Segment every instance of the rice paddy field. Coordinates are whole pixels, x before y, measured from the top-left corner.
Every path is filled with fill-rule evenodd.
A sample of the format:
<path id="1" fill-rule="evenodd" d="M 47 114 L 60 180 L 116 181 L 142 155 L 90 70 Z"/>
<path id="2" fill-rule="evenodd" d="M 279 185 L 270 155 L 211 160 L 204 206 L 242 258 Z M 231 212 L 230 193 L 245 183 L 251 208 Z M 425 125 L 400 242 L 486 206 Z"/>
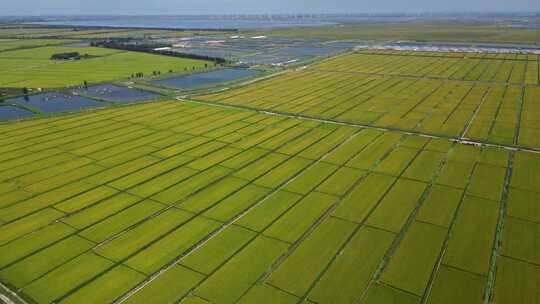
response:
<path id="1" fill-rule="evenodd" d="M 462 42 L 479 43 L 477 42 L 500 43 L 536 44 L 539 40 L 540 30 L 536 28 L 523 28 L 513 27 L 508 23 L 488 22 L 475 17 L 474 21 L 456 22 L 445 22 L 424 20 L 404 22 L 369 22 L 344 24 L 340 26 L 312 27 L 304 27 L 259 31 L 255 33 L 283 37 L 295 37 L 322 38 L 339 40 L 350 39 L 356 39 L 380 41 L 392 40 L 397 41 L 415 41 Z"/>
<path id="2" fill-rule="evenodd" d="M 36 39 L 28 39 L 24 40 L 10 39 L 0 39 L 0 51 L 16 50 L 14 49 L 28 48 L 40 46 L 56 45 L 57 44 L 69 43 L 69 40 L 58 40 Z"/>
<path id="3" fill-rule="evenodd" d="M 120 28 L 88 28 L 66 27 L 53 27 L 22 25 L 17 26 L 10 26 L 4 27 L 0 26 L 0 39 L 45 39 L 49 38 L 60 39 L 94 39 L 117 38 L 140 37 L 172 38 L 181 37 L 186 37 L 198 35 L 211 35 L 229 33 L 217 30 L 176 30 L 172 29 L 168 30 L 146 29 Z"/>
<path id="4" fill-rule="evenodd" d="M 0 281 L 29 303 L 408 303 L 533 303 L 539 297 L 540 255 L 538 244 L 540 229 L 540 153 L 478 145 L 467 145 L 441 137 L 425 136 L 229 108 L 176 101 L 161 101 L 12 123 L 0 124 Z"/>
<path id="5" fill-rule="evenodd" d="M 62 33 L 68 33 L 73 31 L 73 29 L 65 28 L 38 28 L 18 26 L 14 26 L 12 27 L 0 27 L 0 38 L 5 39 L 30 38 L 46 38 L 49 36 L 53 36 Z"/>
<path id="6" fill-rule="evenodd" d="M 237 106 L 252 109 L 260 109 L 277 113 L 317 118 L 365 126 L 378 127 L 480 142 L 516 147 L 540 148 L 540 111 L 539 58 L 537 54 L 518 54 L 409 52 L 365 50 L 336 57 L 269 79 L 232 90 L 193 98 L 202 101 Z"/>
<path id="7" fill-rule="evenodd" d="M 202 68 L 207 61 L 180 58 L 134 52 L 130 52 L 92 47 L 75 47 L 45 46 L 35 48 L 12 51 L 0 52 L 0 87 L 24 88 L 59 88 L 80 85 L 85 81 L 92 83 L 96 83 L 126 79 L 135 73 L 143 73 L 149 76 L 154 71 L 165 73 L 171 71 L 182 71 L 186 68 Z M 65 52 L 77 52 L 81 54 L 88 54 L 91 58 L 73 61 L 55 61 L 50 59 L 51 55 Z"/>
<path id="8" fill-rule="evenodd" d="M 0 38 L 13 39 L 36 39 L 59 38 L 77 38 L 84 39 L 87 35 L 90 38 L 103 38 L 112 37 L 134 31 L 129 29 L 82 29 L 65 27 L 61 28 L 53 28 L 29 26 L 9 26 L 7 27 L 0 27 Z"/>

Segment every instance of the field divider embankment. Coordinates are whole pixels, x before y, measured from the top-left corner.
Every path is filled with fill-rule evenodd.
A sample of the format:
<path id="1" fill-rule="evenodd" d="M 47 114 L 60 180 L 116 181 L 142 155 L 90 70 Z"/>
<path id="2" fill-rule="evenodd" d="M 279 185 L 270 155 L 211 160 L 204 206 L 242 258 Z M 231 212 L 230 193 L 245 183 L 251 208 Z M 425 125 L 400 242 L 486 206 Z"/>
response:
<path id="1" fill-rule="evenodd" d="M 497 58 L 483 57 L 479 58 L 471 57 L 467 57 L 468 53 L 473 55 L 477 53 L 473 52 L 440 52 L 441 56 L 428 54 L 431 51 L 414 51 L 414 54 L 396 53 L 386 53 L 364 52 L 355 52 L 356 54 L 365 55 L 377 55 L 381 56 L 382 55 L 386 56 L 419 57 L 445 58 L 450 59 L 476 59 L 483 60 L 506 61 L 529 61 L 528 59 L 508 58 Z M 448 53 L 456 54 L 456 56 L 448 56 L 443 54 L 450 54 Z M 392 51 L 402 52 L 403 51 L 393 50 Z M 464 56 L 459 56 L 460 53 Z"/>
<path id="2" fill-rule="evenodd" d="M 343 91 L 344 96 L 345 95 L 351 92 L 357 88 L 361 87 L 365 84 L 361 83 L 357 84 L 352 88 L 348 88 L 354 85 L 346 83 L 342 84 L 335 84 L 329 85 L 333 87 L 333 91 L 327 91 L 328 86 L 323 87 L 323 86 L 317 88 L 314 90 L 305 89 L 305 94 L 294 96 L 296 97 L 289 102 L 294 103 L 293 108 L 300 107 L 306 104 L 312 104 L 315 99 L 323 99 L 316 104 L 324 103 L 324 95 L 332 95 L 335 91 L 346 88 L 348 89 Z M 306 97 L 310 99 L 299 103 L 298 100 L 301 100 Z M 356 95 L 362 94 L 361 92 Z M 278 105 L 282 106 L 283 104 Z"/>
<path id="3" fill-rule="evenodd" d="M 191 194 L 187 197 L 178 201 L 171 205 L 159 210 L 155 213 L 151 215 L 111 237 L 97 244 L 89 250 L 97 254 L 93 249 L 95 249 L 108 243 L 126 233 L 130 230 L 151 219 L 156 217 L 170 209 L 177 208 L 181 209 L 180 204 L 210 186 L 217 183 L 230 175 L 228 174 L 204 187 Z M 179 228 L 201 216 L 207 211 L 213 207 L 234 194 L 235 193 L 231 193 L 214 204 L 196 213 L 193 213 L 193 217 L 175 227 L 135 252 L 124 258 L 119 261 L 115 261 L 113 267 L 120 265 L 124 265 L 124 262 L 143 251 L 175 231 Z M 234 223 L 235 222 L 229 224 L 225 223 L 188 249 L 179 257 L 173 261 L 179 261 L 186 256 L 185 252 L 191 253 L 205 244 Z M 142 286 L 137 291 L 143 288 L 165 271 L 175 266 L 179 262 L 174 262 L 173 264 L 165 266 L 164 269 L 159 270 L 157 274 L 152 275 L 142 282 Z M 62 297 L 61 300 L 68 296 L 72 293 L 90 283 L 102 274 L 111 269 L 111 267 L 81 285 Z M 118 299 L 117 302 L 121 303 L 137 292 L 130 293 L 139 286 L 136 287 Z M 272 191 L 271 193 L 264 197 L 262 201 L 255 204 L 257 205 L 268 198 L 270 194 L 276 191 Z M 253 206 L 241 214 L 243 216 L 256 206 Z M 254 183 L 250 182 L 245 185 L 241 188 L 244 188 Z M 210 170 L 210 168 L 199 172 L 201 173 Z M 301 174 L 304 171 L 300 171 L 294 178 Z M 194 161 L 201 158 L 191 160 Z M 168 187 L 169 188 L 175 185 Z"/>
<path id="4" fill-rule="evenodd" d="M 443 87 L 444 83 L 440 83 L 436 88 L 432 90 L 421 99 L 413 106 L 404 113 L 401 117 L 402 119 L 404 118 L 412 112 L 418 107 L 425 101 L 429 98 L 437 91 L 441 88 Z"/>
<path id="5" fill-rule="evenodd" d="M 121 234 L 138 224 L 150 218 L 151 216 L 146 218 L 140 222 L 136 223 L 136 224 L 129 227 L 125 230 L 121 232 L 117 235 L 116 235 L 112 237 L 116 237 Z M 108 239 L 96 245 L 97 246 L 99 246 L 108 241 L 110 241 L 110 239 Z M 87 206 L 87 207 L 80 210 L 78 211 L 81 211 L 90 207 L 92 206 Z M 128 192 L 121 190 L 117 190 L 120 192 L 118 193 L 123 192 L 127 193 Z M 57 222 L 61 220 L 59 218 L 58 220 L 50 224 L 52 225 L 52 224 Z M 143 198 L 140 197 L 139 198 L 142 202 Z M 101 202 L 102 201 L 106 199 L 104 199 L 99 202 Z M 140 169 L 143 170 L 144 170 L 144 168 Z M 43 228 L 42 226 L 40 229 Z M 98 202 L 96 204 L 100 203 Z M 118 177 L 121 178 L 123 177 Z M 90 189 L 89 191 L 91 191 Z M 88 192 L 87 190 L 86 192 Z M 134 195 L 133 193 L 132 195 Z M 76 230 L 78 230 L 77 228 Z"/>
<path id="6" fill-rule="evenodd" d="M 446 153 L 444 158 L 440 160 L 438 168 L 429 182 L 418 181 L 426 184 L 426 185 L 422 193 L 418 199 L 413 210 L 412 210 L 403 226 L 397 234 L 392 231 L 387 231 L 396 235 L 394 240 L 381 260 L 368 285 L 361 295 L 360 299 L 365 300 L 367 296 L 367 293 L 370 287 L 377 283 L 382 283 L 396 289 L 398 289 L 405 293 L 413 295 L 410 291 L 404 290 L 398 287 L 388 284 L 380 279 L 383 272 L 386 268 L 392 258 L 412 225 L 416 221 L 416 217 L 420 209 L 432 190 L 433 186 L 442 170 L 446 164 L 446 159 L 451 150 L 446 152 Z M 408 178 L 402 176 L 406 171 L 416 160 L 424 149 L 419 149 L 414 158 L 410 160 L 406 167 L 402 169 L 398 176 L 390 188 L 385 193 L 366 217 L 364 221 L 365 226 L 369 216 L 375 211 L 377 206 L 382 202 L 394 186 L 401 178 L 406 179 Z M 382 229 L 378 227 L 373 227 L 376 229 Z"/>
<path id="7" fill-rule="evenodd" d="M 300 136 L 301 136 L 301 135 L 300 134 Z"/>
<path id="8" fill-rule="evenodd" d="M 448 91 L 447 94 L 436 103 L 435 103 L 433 107 L 427 111 L 425 116 L 421 118 L 418 122 L 414 127 L 416 130 L 416 128 L 420 128 L 425 122 L 427 120 L 433 117 L 434 113 L 439 110 L 439 108 L 445 101 L 448 96 L 451 95 L 451 91 Z"/>
<path id="9" fill-rule="evenodd" d="M 522 89 L 520 99 L 519 110 L 517 114 L 516 127 L 514 137 L 514 145 L 518 145 L 521 126 L 521 120 L 523 116 L 523 113 L 525 101 L 525 89 Z"/>
<path id="10" fill-rule="evenodd" d="M 117 193 L 126 193 L 139 197 L 140 200 L 142 201 L 144 198 L 120 189 L 115 189 L 119 192 Z M 105 200 L 105 198 L 94 204 L 90 205 L 76 212 L 77 213 L 89 208 L 92 206 L 97 204 Z M 93 188 L 83 192 L 84 193 L 91 191 L 100 186 L 97 186 Z M 49 224 L 50 225 L 54 224 L 61 220 L 62 219 L 57 219 L 57 220 Z M 100 174 L 103 171 L 100 171 L 96 173 L 91 175 L 90 176 Z M 86 179 L 84 178 L 90 177 L 88 176 L 86 176 L 81 178 L 81 180 Z M 137 171 L 141 171 L 145 169 L 144 167 Z M 63 200 L 57 203 L 58 204 L 66 200 L 66 199 Z M 107 241 L 111 241 L 108 239 L 102 242 L 103 243 Z M 124 176 L 121 176 L 116 179 L 119 179 L 123 177 Z M 39 212 L 39 210 L 37 211 L 32 213 L 32 214 L 38 212 Z M 132 228 L 132 226 L 131 226 L 126 229 L 128 229 Z M 146 220 L 149 218 L 148 217 L 144 219 Z M 41 229 L 45 227 L 43 227 L 38 228 Z M 117 237 L 117 235 L 116 235 L 112 237 Z M 108 187 L 115 188 L 111 186 L 110 186 Z M 123 230 L 120 234 L 124 232 Z M 123 163 L 122 164 L 118 164 L 118 165 L 122 165 Z M 197 158 L 193 160 L 193 161 L 197 159 Z M 107 170 L 109 169 L 105 169 L 105 171 Z M 198 147 L 193 147 L 195 148 L 199 147 L 197 146 Z M 129 162 L 128 160 L 126 163 Z M 59 188 L 60 187 L 62 186 L 57 187 Z M 57 188 L 53 188 L 56 189 L 58 189 Z M 64 216 L 67 217 L 67 216 L 68 215 Z M 44 249 L 39 250 L 40 251 Z M 150 166 L 152 165 L 147 165 Z M 175 169 L 170 169 L 173 170 Z M 74 214 L 69 214 L 72 215 Z M 133 225 L 134 226 L 137 224 Z M 99 245 L 102 243 L 98 244 Z"/>
<path id="11" fill-rule="evenodd" d="M 347 193 L 339 197 L 338 201 L 331 205 L 290 247 L 290 248 L 277 259 L 272 264 L 267 271 L 260 276 L 253 285 L 244 292 L 240 298 L 247 294 L 255 284 L 260 283 L 265 283 L 283 292 L 296 297 L 298 296 L 266 281 L 270 276 L 311 234 L 326 220 L 331 217 L 343 220 L 343 219 L 333 216 L 333 212 L 338 208 L 340 203 L 344 197 L 356 187 L 352 185 Z M 347 144 L 362 133 L 358 132 L 351 135 L 345 140 L 331 149 L 307 167 L 296 176 L 281 186 L 279 188 L 284 188 L 304 172 L 324 161 L 332 153 L 340 147 Z M 269 224 L 260 232 L 261 236 L 270 227 L 295 206 L 304 198 L 309 194 L 306 194 L 294 204 L 285 211 L 277 218 Z M 306 293 L 302 299 L 306 297 L 314 285 L 327 269 L 331 263 L 330 262 L 321 272 L 316 280 Z M 332 176 L 330 175 L 318 183 L 310 193 L 317 192 L 316 188 Z M 354 184 L 357 185 L 366 178 L 367 174 L 365 174 Z M 349 158 L 349 160 L 353 158 L 367 147 L 367 145 Z M 352 232 L 350 236 L 345 242 L 346 244 L 356 232 Z M 339 166 L 334 172 L 346 166 L 345 164 Z M 332 260 L 333 261 L 339 253 L 339 250 Z"/>
<path id="12" fill-rule="evenodd" d="M 452 116 L 460 107 L 465 101 L 468 97 L 473 91 L 475 87 L 473 84 L 461 98 L 457 104 L 451 104 L 454 106 L 451 112 L 447 114 L 447 115 L 444 121 L 443 120 L 443 124 L 445 124 L 449 121 Z"/>
<path id="13" fill-rule="evenodd" d="M 508 167 L 506 172 L 504 185 L 499 212 L 492 252 L 486 286 L 484 296 L 484 304 L 492 303 L 495 290 L 495 283 L 499 257 L 502 245 L 506 212 L 510 187 L 510 182 L 512 177 L 515 152 L 509 154 L 508 163 Z"/>
<path id="14" fill-rule="evenodd" d="M 387 85 L 390 80 L 391 79 L 387 79 L 377 83 L 375 78 L 367 78 L 361 82 L 350 84 L 344 84 L 343 86 L 347 88 L 347 91 L 343 91 L 342 94 L 348 96 L 349 99 L 353 99 L 358 97 L 362 98 L 362 94 L 367 93 L 368 91 L 377 89 L 379 87 Z M 363 104 L 373 98 L 373 96 L 368 96 L 370 97 L 365 98 L 360 102 L 351 106 L 335 115 L 337 117 L 347 112 L 351 109 Z M 333 88 L 334 87 L 333 83 L 328 86 L 324 87 L 316 91 L 325 90 L 329 87 L 332 87 L 333 90 L 329 92 L 323 94 L 322 96 L 327 95 L 331 96 L 343 87 L 339 86 L 338 88 Z M 320 104 L 324 103 L 324 100 L 319 102 L 311 106 L 312 108 Z M 301 96 L 291 101 L 291 102 L 303 97 Z M 315 96 L 313 99 L 321 97 Z M 354 93 L 353 95 L 349 95 L 350 93 Z M 351 78 L 347 78 L 348 81 Z M 309 96 L 314 94 L 308 94 Z M 331 110 L 332 108 L 327 109 Z"/>
<path id="15" fill-rule="evenodd" d="M 301 114 L 297 114 L 268 110 L 264 110 L 246 106 L 233 105 L 217 102 L 210 102 L 191 99 L 187 99 L 184 97 L 176 97 L 176 100 L 183 102 L 232 109 L 236 109 L 250 111 L 254 111 L 261 114 L 273 115 L 299 119 L 331 124 L 345 126 L 377 130 L 385 132 L 395 132 L 410 135 L 447 140 L 462 144 L 499 148 L 514 151 L 521 151 L 533 153 L 540 153 L 540 147 L 538 148 L 527 147 L 493 143 L 490 142 L 466 139 L 459 137 L 448 136 L 436 134 L 425 133 L 412 130 L 406 130 L 395 128 L 390 128 L 371 125 L 339 121 L 332 119 L 319 118 Z"/>
<path id="16" fill-rule="evenodd" d="M 154 280 L 162 274 L 179 263 L 184 258 L 203 246 L 227 228 L 229 227 L 248 213 L 268 199 L 271 195 L 279 191 L 297 177 L 312 166 L 308 166 L 296 174 L 287 182 L 269 193 L 228 222 L 221 226 L 184 252 L 170 263 L 165 266 L 149 277 L 140 284 L 116 300 L 116 303 L 122 303 Z M 202 214 L 225 199 L 233 195 L 233 193 L 230 194 L 211 206 L 198 213 Z M 173 204 L 173 206 L 178 207 L 185 199 Z M 250 182 L 242 187 L 243 188 L 254 183 Z M 272 150 L 273 151 L 277 151 L 281 146 L 281 145 Z M 307 133 L 302 133 L 296 137 L 300 137 Z M 325 138 L 326 136 L 319 139 L 317 142 Z M 262 232 L 261 232 L 256 235 L 262 235 Z M 244 246 L 242 248 L 248 245 L 251 241 Z M 314 161 L 312 165 L 318 162 Z M 217 183 L 217 181 L 211 184 Z M 282 132 L 285 132 L 287 129 Z"/>
<path id="17" fill-rule="evenodd" d="M 387 79 L 374 85 L 372 85 L 372 82 L 375 82 L 375 79 L 371 79 L 360 86 L 361 87 L 367 86 L 366 88 L 351 97 L 351 99 L 360 96 L 365 93 L 371 90 L 376 89 L 387 84 L 386 82 L 390 81 L 390 79 Z M 336 114 L 335 117 L 339 117 L 344 114 L 353 109 L 361 105 L 363 105 L 373 99 L 376 96 L 369 96 L 356 104 L 352 105 L 346 109 Z M 324 114 L 326 112 L 324 112 L 320 114 Z M 328 110 L 332 110 L 331 108 Z M 373 86 L 368 86 L 371 85 Z"/>
<path id="18" fill-rule="evenodd" d="M 425 80 L 453 81 L 458 82 L 468 83 L 491 84 L 497 84 L 506 85 L 519 86 L 523 87 L 526 85 L 523 83 L 518 84 L 505 81 L 481 80 L 475 80 L 455 79 L 442 77 L 430 76 L 419 76 L 400 74 L 389 74 L 372 72 L 350 71 L 345 71 L 325 69 L 318 68 L 314 67 L 310 67 L 309 70 L 319 71 L 317 72 L 331 73 L 352 74 L 370 76 L 375 76 L 389 78 L 400 78 L 418 80 L 424 79 Z"/>
<path id="19" fill-rule="evenodd" d="M 400 171 L 398 175 L 392 183 L 365 216 L 363 220 L 359 222 L 354 221 L 333 215 L 329 215 L 337 219 L 343 220 L 354 224 L 356 226 L 351 233 L 328 262 L 323 269 L 312 283 L 302 298 L 303 301 L 307 301 L 309 295 L 337 258 L 338 258 L 362 227 L 371 227 L 375 229 L 383 230 L 394 234 L 394 232 L 383 229 L 380 227 L 368 226 L 367 221 L 370 216 L 379 206 L 386 196 L 400 179 L 403 174 L 407 169 L 411 165 L 421 152 L 421 148 L 412 159 L 408 162 L 407 166 Z M 366 178 L 372 174 L 374 169 L 382 162 L 396 149 L 401 145 L 401 141 L 398 141 L 375 162 L 369 167 L 364 175 L 353 184 L 347 192 L 340 197 L 340 201 L 336 205 L 336 209 L 344 198 L 348 197 L 356 188 L 364 182 Z M 371 145 L 367 145 L 351 156 L 349 160 L 354 159 L 358 155 L 367 149 Z M 363 293 L 367 292 L 368 287 L 367 286 Z M 381 135 L 372 141 L 375 142 Z"/>
<path id="20" fill-rule="evenodd" d="M 502 106 L 503 106 L 504 100 L 508 91 L 509 86 L 505 86 L 502 96 L 500 96 L 496 111 L 492 121 L 488 132 L 488 137 L 492 134 L 495 127 L 495 122 L 497 122 L 498 121 Z M 521 114 L 518 118 L 518 122 L 516 123 L 520 123 Z M 512 143 L 517 144 L 517 140 Z M 521 105 L 523 102 L 523 100 L 521 100 Z"/>
<path id="21" fill-rule="evenodd" d="M 443 262 L 453 230 L 456 225 L 457 219 L 460 213 L 466 197 L 470 182 L 474 173 L 476 170 L 478 163 L 475 163 L 471 171 L 467 177 L 465 187 L 461 196 L 458 204 L 450 222 L 450 226 L 447 228 L 447 232 L 440 252 L 436 263 L 433 269 L 424 292 L 421 304 L 427 304 L 429 300 L 433 286 L 435 282 L 436 276 Z M 469 272 L 468 270 L 460 269 L 460 270 Z M 448 267 L 453 267 L 452 265 L 448 265 Z"/>
<path id="22" fill-rule="evenodd" d="M 0 282 L 0 303 L 13 304 L 29 304 L 15 292 L 13 291 L 5 285 Z"/>
<path id="23" fill-rule="evenodd" d="M 99 174 L 103 171 L 99 171 L 99 172 L 86 176 L 85 176 L 80 179 L 75 180 L 77 181 L 84 180 L 84 179 L 97 174 Z M 116 189 L 116 188 L 109 185 L 109 187 L 113 188 L 120 192 L 127 192 L 121 189 Z M 117 164 L 117 166 L 119 166 L 129 162 L 133 160 L 128 160 L 128 161 L 121 163 Z M 61 186 L 57 186 L 59 187 L 52 188 L 47 191 L 49 191 L 63 187 Z M 170 171 L 174 170 L 175 169 L 171 169 L 161 173 L 164 174 Z M 85 193 L 94 189 L 96 188 L 93 188 L 83 192 L 84 193 Z M 204 144 L 199 145 L 192 148 L 194 149 Z M 141 168 L 136 172 L 144 170 L 144 168 Z M 43 209 L 40 209 L 30 214 L 37 212 L 38 212 Z M 104 171 L 111 169 L 109 168 L 104 168 Z M 117 178 L 118 179 L 122 178 L 122 176 Z M 18 202 L 17 202 L 12 205 L 18 204 Z M 81 211 L 87 208 L 84 208 L 79 211 Z M 57 202 L 60 203 L 65 200 L 61 200 L 63 201 Z M 198 158 L 195 159 L 191 161 L 194 161 Z M 134 185 L 133 187 L 137 186 L 138 185 Z M 152 165 L 147 165 L 150 166 Z M 70 181 L 73 182 L 75 181 Z M 100 186 L 95 186 L 98 187 Z M 38 195 L 40 194 L 35 194 Z"/>
<path id="24" fill-rule="evenodd" d="M 475 121 L 476 118 L 487 98 L 491 92 L 491 88 L 489 88 L 489 89 L 485 91 L 481 98 L 480 102 L 477 106 L 463 131 L 461 137 L 460 135 L 460 139 L 465 140 L 469 140 L 469 138 L 465 137 Z"/>
<path id="25" fill-rule="evenodd" d="M 331 216 L 334 210 L 338 207 L 339 203 L 345 195 L 340 197 L 339 201 L 331 205 L 302 235 L 297 241 L 292 244 L 291 248 L 272 264 L 271 268 L 260 278 L 260 282 L 266 280 L 274 270 L 278 268 L 285 259 L 293 253 L 296 249 L 323 221 Z M 348 138 L 340 144 L 336 146 L 311 165 L 306 168 L 307 170 L 321 162 L 327 157 L 335 150 L 351 141 L 361 133 L 358 132 L 353 134 Z M 319 182 L 312 192 L 317 191 L 317 187 L 321 184 L 325 182 L 330 176 Z M 364 174 L 355 184 L 357 184 L 365 178 Z M 344 167 L 342 164 L 336 171 Z M 283 185 L 284 188 L 287 185 Z M 350 187 L 354 189 L 354 186 Z"/>

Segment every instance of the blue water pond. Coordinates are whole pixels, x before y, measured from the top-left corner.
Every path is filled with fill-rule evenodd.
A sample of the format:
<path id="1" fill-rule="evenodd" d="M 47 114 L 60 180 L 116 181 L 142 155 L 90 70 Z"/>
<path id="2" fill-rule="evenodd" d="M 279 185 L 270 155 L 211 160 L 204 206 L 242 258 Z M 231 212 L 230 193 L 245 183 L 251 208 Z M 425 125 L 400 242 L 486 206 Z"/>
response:
<path id="1" fill-rule="evenodd" d="M 14 120 L 33 116 L 35 115 L 33 112 L 13 106 L 9 105 L 4 105 L 6 106 L 0 106 L 0 121 Z"/>
<path id="2" fill-rule="evenodd" d="M 191 89 L 236 80 L 248 77 L 254 76 L 260 73 L 259 71 L 244 69 L 223 69 L 220 70 L 196 74 L 158 80 L 154 81 L 158 85 L 180 89 Z"/>
<path id="3" fill-rule="evenodd" d="M 133 88 L 112 85 L 110 84 L 105 84 L 103 85 L 93 86 L 86 89 L 81 89 L 74 91 L 78 94 L 97 98 L 119 103 L 126 103 L 135 102 L 153 99 L 157 98 L 161 95 L 154 93 L 150 92 Z"/>
<path id="4" fill-rule="evenodd" d="M 52 92 L 45 93 L 24 97 L 19 97 L 6 100 L 9 103 L 14 103 L 31 107 L 46 112 L 50 113 L 89 108 L 103 107 L 107 104 L 79 96 L 66 95 L 62 93 Z"/>

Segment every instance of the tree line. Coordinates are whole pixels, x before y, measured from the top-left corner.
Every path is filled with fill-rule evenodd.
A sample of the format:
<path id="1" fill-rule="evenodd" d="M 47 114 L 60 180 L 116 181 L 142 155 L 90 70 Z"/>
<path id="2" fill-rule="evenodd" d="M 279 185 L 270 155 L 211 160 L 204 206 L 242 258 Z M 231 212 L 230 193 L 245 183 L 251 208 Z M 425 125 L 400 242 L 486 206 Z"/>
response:
<path id="1" fill-rule="evenodd" d="M 210 56 L 187 53 L 178 52 L 170 50 L 155 50 L 164 47 L 168 47 L 168 45 L 142 44 L 134 44 L 124 43 L 121 41 L 105 40 L 107 41 L 95 41 L 91 43 L 91 46 L 98 47 L 102 47 L 121 50 L 129 51 L 142 52 L 162 55 L 176 57 L 192 59 L 211 61 L 215 62 L 217 64 L 223 64 L 227 63 L 227 60 L 223 58 Z"/>

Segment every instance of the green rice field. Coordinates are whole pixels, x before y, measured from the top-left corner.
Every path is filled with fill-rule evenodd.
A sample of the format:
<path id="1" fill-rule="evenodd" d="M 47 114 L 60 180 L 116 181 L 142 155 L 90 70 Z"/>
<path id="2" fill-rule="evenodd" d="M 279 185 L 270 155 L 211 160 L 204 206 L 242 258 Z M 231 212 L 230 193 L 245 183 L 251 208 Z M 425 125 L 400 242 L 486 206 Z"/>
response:
<path id="1" fill-rule="evenodd" d="M 80 85 L 85 81 L 93 83 L 126 79 L 135 73 L 143 73 L 150 76 L 154 70 L 164 73 L 171 71 L 182 71 L 186 68 L 200 68 L 205 66 L 206 61 L 163 56 L 144 53 L 123 51 L 90 47 L 72 47 L 49 46 L 13 51 L 0 52 L 0 87 L 24 88 L 59 88 Z M 50 59 L 51 55 L 65 52 L 77 52 L 81 54 L 88 54 L 91 58 L 74 61 L 55 61 Z M 10 42 L 0 43 L 0 49 L 2 44 Z"/>
<path id="2" fill-rule="evenodd" d="M 478 19 L 462 22 L 447 22 L 423 20 L 404 22 L 367 22 L 344 24 L 340 26 L 300 27 L 259 31 L 255 34 L 262 34 L 283 37 L 295 37 L 324 38 L 334 40 L 358 39 L 365 40 L 371 40 L 384 42 L 389 41 L 411 41 L 434 42 L 465 42 L 473 44 L 482 43 L 497 43 L 536 44 L 539 40 L 540 30 L 536 28 L 516 28 L 502 22 L 488 22 Z"/>
<path id="3" fill-rule="evenodd" d="M 39 27 L 25 26 L 14 26 L 10 27 L 0 27 L 0 38 L 15 39 L 36 39 L 59 38 L 68 38 L 87 35 L 98 35 L 106 33 L 116 33 L 132 31 L 128 29 L 81 29 L 65 27 L 66 28 L 50 28 L 38 26 Z"/>
<path id="4" fill-rule="evenodd" d="M 540 262 L 540 154 L 531 151 L 466 144 L 441 136 L 418 135 L 394 130 L 384 130 L 189 102 L 163 101 L 9 123 L 0 125 L 0 282 L 29 303 L 355 303 L 532 303 L 539 298 Z M 274 105 L 287 112 L 319 111 L 310 115 L 326 117 L 314 100 L 336 102 L 326 112 L 339 109 L 360 121 L 371 113 L 408 116 L 405 121 L 434 119 L 446 113 L 453 125 L 465 125 L 463 118 L 479 100 L 466 98 L 462 90 L 473 90 L 476 97 L 487 92 L 490 106 L 480 110 L 495 109 L 504 118 L 507 109 L 504 95 L 538 92 L 538 88 L 498 83 L 477 83 L 355 75 L 322 71 L 338 68 L 339 56 L 334 63 L 326 63 L 219 95 L 221 102 L 263 107 Z M 372 92 L 356 99 L 352 95 L 355 87 L 365 87 L 355 92 Z M 371 55 L 353 54 L 348 58 L 368 61 Z M 389 55 L 387 60 L 416 60 L 412 57 Z M 440 107 L 433 107 L 437 95 L 443 101 Z M 539 99 L 530 99 L 532 114 Z M 411 105 L 419 100 L 416 91 L 427 104 Z"/>
<path id="5" fill-rule="evenodd" d="M 365 50 L 331 58 L 307 67 L 236 89 L 209 95 L 193 97 L 198 100 L 295 115 L 384 128 L 515 147 L 540 148 L 540 108 L 539 59 L 537 54 L 517 54 L 406 52 Z"/>
<path id="6" fill-rule="evenodd" d="M 25 48 L 30 48 L 34 47 L 54 45 L 58 44 L 69 43 L 69 40 L 58 40 L 36 39 L 28 39 L 24 40 L 10 39 L 0 39 L 0 52 Z"/>
<path id="7" fill-rule="evenodd" d="M 51 38 L 58 39 L 92 39 L 115 38 L 121 38 L 138 36 L 153 37 L 180 37 L 198 35 L 209 35 L 228 33 L 216 30 L 204 30 L 200 31 L 194 30 L 174 30 L 140 29 L 120 28 L 116 29 L 112 28 L 73 28 L 67 27 L 59 28 L 55 27 L 49 28 L 41 26 L 30 26 L 18 26 L 4 27 L 0 26 L 0 39 L 35 39 L 35 40 Z"/>

